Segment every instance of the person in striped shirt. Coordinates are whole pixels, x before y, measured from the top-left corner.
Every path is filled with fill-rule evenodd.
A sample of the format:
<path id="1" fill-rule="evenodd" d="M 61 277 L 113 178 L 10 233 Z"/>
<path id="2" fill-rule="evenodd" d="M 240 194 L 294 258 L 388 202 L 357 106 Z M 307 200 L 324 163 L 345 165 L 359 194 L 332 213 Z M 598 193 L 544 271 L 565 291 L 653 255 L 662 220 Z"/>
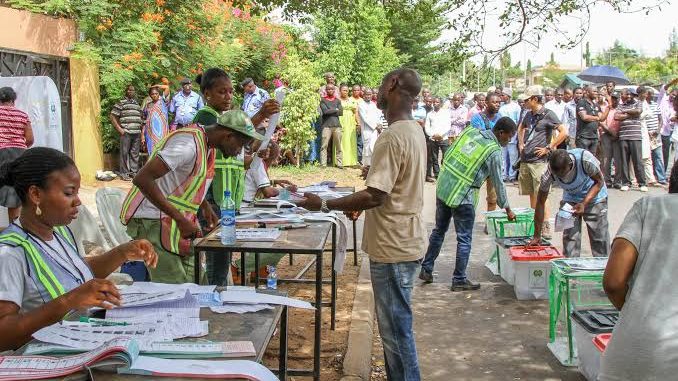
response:
<path id="1" fill-rule="evenodd" d="M 17 98 L 16 92 L 10 87 L 4 87 L 0 89 L 0 165 L 14 160 L 20 156 L 23 152 L 33 144 L 34 138 L 29 117 L 25 112 L 20 110 L 15 107 L 15 102 Z M 21 202 L 18 196 L 12 187 L 4 186 L 0 190 L 0 205 L 7 207 L 9 220 L 11 222 L 19 216 L 21 208 Z"/>
<path id="2" fill-rule="evenodd" d="M 641 87 L 636 92 L 646 91 L 643 103 L 643 113 L 645 116 L 645 121 L 649 137 L 651 152 L 651 163 L 653 170 L 653 174 L 659 184 L 667 187 L 668 183 L 664 168 L 662 148 L 663 147 L 659 129 L 661 117 L 661 112 L 658 105 L 653 99 L 653 89 L 650 87 Z"/>

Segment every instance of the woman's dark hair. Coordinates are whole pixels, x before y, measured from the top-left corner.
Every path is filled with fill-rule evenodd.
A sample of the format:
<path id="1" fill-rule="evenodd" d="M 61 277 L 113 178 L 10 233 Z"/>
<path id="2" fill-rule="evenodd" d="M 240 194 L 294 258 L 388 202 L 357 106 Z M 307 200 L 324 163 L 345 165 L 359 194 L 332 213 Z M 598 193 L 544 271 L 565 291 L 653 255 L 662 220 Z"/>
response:
<path id="1" fill-rule="evenodd" d="M 201 93 L 205 94 L 204 93 L 214 87 L 218 79 L 223 78 L 230 79 L 229 75 L 223 70 L 219 68 L 211 68 L 196 76 L 195 82 L 199 84 Z"/>
<path id="2" fill-rule="evenodd" d="M 49 177 L 53 172 L 63 170 L 72 166 L 75 167 L 75 164 L 71 158 L 62 152 L 55 149 L 44 147 L 29 148 L 20 156 L 13 161 L 4 163 L 0 167 L 0 186 L 10 186 L 14 188 L 22 202 L 25 203 L 27 199 L 28 188 L 34 185 L 44 189 L 47 185 L 47 181 Z"/>
<path id="3" fill-rule="evenodd" d="M 5 103 L 12 102 L 16 100 L 17 96 L 16 92 L 10 87 L 4 87 L 0 88 L 0 101 L 1 103 Z"/>
<path id="4" fill-rule="evenodd" d="M 163 93 L 159 90 L 161 89 L 157 86 L 151 86 L 148 91 L 148 95 L 150 96 L 151 92 L 155 90 L 156 91 L 160 94 Z"/>
<path id="5" fill-rule="evenodd" d="M 672 194 L 678 193 L 678 165 L 674 164 L 671 172 L 669 184 L 669 190 L 668 192 Z"/>

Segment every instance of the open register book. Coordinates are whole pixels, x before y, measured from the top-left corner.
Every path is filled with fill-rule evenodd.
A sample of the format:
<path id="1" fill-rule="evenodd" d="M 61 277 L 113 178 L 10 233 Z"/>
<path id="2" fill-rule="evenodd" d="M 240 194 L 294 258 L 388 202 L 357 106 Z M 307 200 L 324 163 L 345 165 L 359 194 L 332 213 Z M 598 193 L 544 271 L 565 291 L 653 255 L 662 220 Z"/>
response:
<path id="1" fill-rule="evenodd" d="M 243 379 L 254 381 L 272 381 L 277 379 L 273 373 L 262 365 L 252 361 L 238 360 L 213 361 L 209 360 L 173 360 L 139 355 L 139 348 L 137 342 L 133 339 L 121 337 L 107 342 L 99 347 L 84 353 L 60 357 L 41 356 L 37 355 L 13 356 L 0 356 L 0 381 L 29 380 L 39 380 L 59 378 L 83 372 L 93 368 L 115 371 L 122 374 L 129 374 L 148 375 L 158 377 L 179 377 L 196 378 Z"/>

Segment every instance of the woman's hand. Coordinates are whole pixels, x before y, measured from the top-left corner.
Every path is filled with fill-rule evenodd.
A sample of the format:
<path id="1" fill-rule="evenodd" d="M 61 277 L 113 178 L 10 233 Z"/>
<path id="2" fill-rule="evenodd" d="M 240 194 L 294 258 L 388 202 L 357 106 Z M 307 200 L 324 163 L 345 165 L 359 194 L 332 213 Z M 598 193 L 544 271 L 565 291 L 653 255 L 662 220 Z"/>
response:
<path id="1" fill-rule="evenodd" d="M 64 295 L 69 307 L 73 309 L 81 310 L 93 307 L 98 307 L 110 309 L 121 304 L 120 300 L 121 296 L 115 285 L 110 281 L 103 279 L 93 279 L 76 288 Z"/>
<path id="2" fill-rule="evenodd" d="M 144 261 L 147 267 L 155 268 L 158 260 L 158 256 L 154 249 L 153 245 L 147 240 L 141 239 L 139 240 L 135 240 L 124 244 L 120 246 L 120 250 L 125 253 L 127 261 Z"/>

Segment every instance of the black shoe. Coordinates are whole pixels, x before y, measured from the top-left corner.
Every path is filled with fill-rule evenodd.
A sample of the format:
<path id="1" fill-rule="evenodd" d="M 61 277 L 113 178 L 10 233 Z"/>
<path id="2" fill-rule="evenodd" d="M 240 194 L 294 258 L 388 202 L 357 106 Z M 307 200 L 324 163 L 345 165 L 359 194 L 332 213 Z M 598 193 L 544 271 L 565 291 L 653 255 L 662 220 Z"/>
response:
<path id="1" fill-rule="evenodd" d="M 457 283 L 453 283 L 451 287 L 451 291 L 455 292 L 458 291 L 467 291 L 476 290 L 480 289 L 480 284 L 476 283 L 473 283 L 467 279 L 463 282 Z"/>
<path id="2" fill-rule="evenodd" d="M 419 279 L 423 280 L 425 284 L 426 283 L 432 283 L 433 281 L 433 277 L 432 273 L 429 272 L 422 268 L 419 274 Z"/>

